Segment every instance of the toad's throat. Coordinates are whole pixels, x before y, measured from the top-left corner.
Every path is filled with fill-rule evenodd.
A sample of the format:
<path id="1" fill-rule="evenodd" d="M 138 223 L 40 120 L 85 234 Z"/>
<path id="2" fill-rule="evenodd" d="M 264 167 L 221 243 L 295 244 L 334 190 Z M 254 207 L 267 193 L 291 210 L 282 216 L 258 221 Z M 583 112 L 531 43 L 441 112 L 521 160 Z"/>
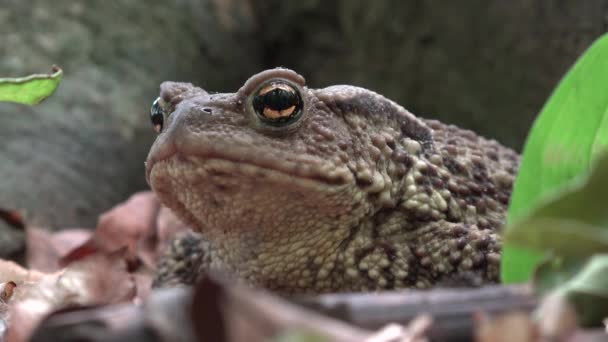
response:
<path id="1" fill-rule="evenodd" d="M 150 171 L 150 184 L 163 204 L 176 212 L 179 217 L 197 231 L 213 235 L 206 235 L 210 241 L 226 241 L 231 232 L 248 232 L 253 234 L 248 241 L 261 241 L 265 237 L 273 241 L 282 227 L 291 227 L 291 231 L 297 228 L 303 231 L 315 226 L 315 222 L 333 223 L 338 217 L 350 217 L 349 213 L 353 210 L 352 197 L 352 188 L 349 184 L 341 186 L 329 186 L 314 179 L 295 176 L 271 169 L 267 169 L 245 163 L 237 163 L 223 159 L 210 159 L 198 157 L 186 157 L 175 155 L 157 162 Z M 231 243 L 239 243 L 246 237 L 237 233 Z"/>

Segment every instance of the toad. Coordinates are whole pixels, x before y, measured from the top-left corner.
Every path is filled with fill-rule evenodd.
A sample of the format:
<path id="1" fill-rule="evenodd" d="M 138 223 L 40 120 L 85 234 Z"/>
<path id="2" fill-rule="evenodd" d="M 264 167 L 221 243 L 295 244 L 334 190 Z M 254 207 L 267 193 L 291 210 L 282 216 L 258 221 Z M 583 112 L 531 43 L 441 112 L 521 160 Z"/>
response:
<path id="1" fill-rule="evenodd" d="M 163 203 L 194 229 L 173 242 L 168 253 L 160 262 L 156 285 L 191 283 L 211 269 L 227 272 L 243 283 L 288 294 L 363 291 L 403 288 L 427 288 L 456 279 L 469 285 L 493 282 L 498 280 L 501 242 L 499 230 L 504 221 L 519 157 L 514 151 L 468 130 L 415 116 L 396 103 L 372 91 L 354 86 L 341 85 L 318 89 L 307 88 L 303 77 L 290 69 L 278 68 L 255 74 L 235 93 L 211 93 L 187 83 L 164 82 L 149 115 L 158 134 L 146 161 L 147 181 Z"/>

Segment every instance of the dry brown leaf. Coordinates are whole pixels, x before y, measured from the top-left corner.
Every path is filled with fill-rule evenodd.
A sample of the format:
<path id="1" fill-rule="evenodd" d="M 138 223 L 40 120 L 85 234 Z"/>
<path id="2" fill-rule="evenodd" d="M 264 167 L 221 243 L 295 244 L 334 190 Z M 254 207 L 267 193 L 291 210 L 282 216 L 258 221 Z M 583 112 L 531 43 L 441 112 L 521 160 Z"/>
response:
<path id="1" fill-rule="evenodd" d="M 524 312 L 514 311 L 491 318 L 481 313 L 475 315 L 476 337 L 476 342 L 510 342 L 514 341 L 523 342 L 533 342 L 538 340 L 538 333 L 537 328 L 532 321 L 529 314 Z"/>
<path id="2" fill-rule="evenodd" d="M 100 216 L 97 228 L 95 232 L 95 238 L 105 251 L 115 251 L 127 246 L 129 257 L 135 258 L 139 241 L 148 235 L 150 230 L 154 230 L 156 219 L 160 206 L 160 204 L 153 192 L 146 191 L 134 194 L 125 202 L 117 206 Z"/>
<path id="3" fill-rule="evenodd" d="M 0 309 L 0 329 L 6 326 L 6 322 L 19 322 L 8 326 L 7 341 L 22 341 L 27 339 L 38 324 L 49 313 L 66 308 L 108 304 L 126 301 L 140 302 L 150 294 L 151 279 L 159 253 L 175 232 L 186 228 L 167 208 L 159 215 L 160 205 L 153 192 L 142 192 L 133 195 L 124 203 L 101 215 L 95 232 L 83 229 L 69 229 L 54 233 L 38 228 L 28 228 L 28 262 L 36 271 L 25 269 L 14 263 L 0 260 L 0 281 L 8 285 L 0 289 L 0 295 L 5 294 L 8 300 L 12 291 L 12 299 Z M 139 267 L 139 260 L 144 260 L 146 267 Z M 15 289 L 10 281 L 18 285 Z"/>
<path id="4" fill-rule="evenodd" d="M 156 230 L 150 232 L 143 245 L 144 246 L 140 246 L 139 254 L 142 259 L 150 268 L 154 269 L 159 258 L 165 250 L 170 242 L 177 233 L 187 230 L 189 228 L 175 216 L 172 211 L 165 207 L 161 207 L 158 214 L 156 224 Z"/>
<path id="5" fill-rule="evenodd" d="M 66 307 L 96 305 L 130 301 L 134 298 L 136 291 L 134 279 L 126 270 L 123 252 L 111 254 L 95 254 L 72 264 L 60 273 L 41 275 L 37 280 L 24 282 L 15 289 L 13 297 L 10 302 L 9 326 L 7 336 L 7 341 L 26 341 L 41 319 L 53 311 Z"/>
<path id="6" fill-rule="evenodd" d="M 8 281 L 10 282 L 0 283 L 0 301 L 7 303 L 13 295 L 15 287 L 17 287 L 16 283 L 12 281 Z"/>
<path id="7" fill-rule="evenodd" d="M 100 216 L 98 225 L 94 233 L 86 229 L 69 229 L 53 233 L 41 228 L 29 227 L 27 231 L 28 237 L 28 264 L 31 268 L 47 272 L 56 271 L 74 262 L 97 253 L 108 254 L 126 247 L 127 251 L 125 256 L 132 270 L 138 269 L 142 261 L 148 270 L 155 270 L 157 261 L 171 239 L 176 233 L 188 229 L 169 209 L 161 207 L 154 193 L 148 191 L 134 194 L 126 201 Z"/>
<path id="8" fill-rule="evenodd" d="M 13 261 L 5 260 L 0 259 L 0 283 L 8 282 L 12 281 L 19 285 L 24 282 L 35 282 L 41 280 L 45 275 L 44 273 L 33 270 L 29 270 L 24 268 Z"/>
<path id="9" fill-rule="evenodd" d="M 110 254 L 113 252 L 104 250 L 96 238 L 93 236 L 85 241 L 85 242 L 69 251 L 67 255 L 63 256 L 59 261 L 59 266 L 65 267 L 73 262 L 78 261 L 85 258 L 98 253 L 103 254 Z"/>
<path id="10" fill-rule="evenodd" d="M 573 335 L 577 329 L 577 316 L 574 308 L 563 294 L 555 292 L 544 297 L 537 311 L 540 317 L 538 324 L 541 338 L 553 341 L 562 341 Z"/>
<path id="11" fill-rule="evenodd" d="M 399 324 L 390 324 L 375 333 L 364 341 L 366 342 L 426 342 L 429 340 L 427 336 L 429 330 L 433 322 L 433 318 L 428 315 L 420 315 L 414 319 L 405 327 Z"/>
<path id="12" fill-rule="evenodd" d="M 152 240 L 152 245 L 146 244 L 150 236 L 156 236 L 156 222 L 160 205 L 154 194 L 148 191 L 134 194 L 126 201 L 100 216 L 97 228 L 91 237 L 74 248 L 60 259 L 60 265 L 64 266 L 88 256 L 98 253 L 107 254 L 126 248 L 125 258 L 132 270 L 138 269 L 142 260 L 146 263 L 147 268 L 151 269 L 155 268 L 156 256 L 148 256 L 156 253 L 156 240 Z"/>
<path id="13" fill-rule="evenodd" d="M 154 274 L 149 270 L 143 269 L 131 275 L 133 276 L 136 289 L 136 294 L 134 300 L 135 304 L 140 304 L 144 299 L 148 298 L 152 291 L 151 285 Z"/>
<path id="14" fill-rule="evenodd" d="M 27 227 L 26 231 L 27 237 L 27 264 L 30 268 L 45 272 L 53 272 L 63 268 L 60 261 L 67 256 L 72 250 L 86 242 L 93 235 L 92 231 L 85 229 L 70 229 L 64 230 L 54 233 L 42 228 L 32 227 Z"/>

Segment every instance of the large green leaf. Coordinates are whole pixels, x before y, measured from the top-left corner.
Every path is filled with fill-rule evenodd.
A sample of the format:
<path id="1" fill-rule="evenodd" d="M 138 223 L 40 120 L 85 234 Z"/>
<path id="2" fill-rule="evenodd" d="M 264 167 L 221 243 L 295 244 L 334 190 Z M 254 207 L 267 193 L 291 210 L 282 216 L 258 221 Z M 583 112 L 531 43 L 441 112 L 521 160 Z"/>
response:
<path id="1" fill-rule="evenodd" d="M 577 176 L 586 173 L 594 156 L 608 144 L 608 80 L 608 35 L 604 35 L 593 44 L 579 59 L 562 80 L 542 110 L 531 131 L 525 146 L 520 169 L 514 188 L 508 215 L 508 222 L 513 223 L 523 218 L 544 198 L 558 190 Z M 529 279 L 536 264 L 542 259 L 543 251 L 524 248 L 507 239 L 504 245 L 501 269 L 502 282 L 508 283 L 525 281 Z"/>
<path id="2" fill-rule="evenodd" d="M 598 325 L 608 314 L 608 151 L 605 150 L 596 157 L 589 173 L 584 177 L 578 177 L 544 200 L 523 218 L 510 225 L 505 235 L 506 241 L 538 250 L 551 251 L 552 257 L 535 270 L 534 285 L 537 292 L 544 293 L 550 291 L 569 300 L 575 307 L 580 323 L 586 325 Z"/>
<path id="3" fill-rule="evenodd" d="M 52 94 L 58 86 L 62 77 L 62 70 L 58 68 L 54 68 L 52 74 L 37 74 L 19 78 L 0 78 L 0 102 L 12 102 L 31 105 L 38 104 Z"/>

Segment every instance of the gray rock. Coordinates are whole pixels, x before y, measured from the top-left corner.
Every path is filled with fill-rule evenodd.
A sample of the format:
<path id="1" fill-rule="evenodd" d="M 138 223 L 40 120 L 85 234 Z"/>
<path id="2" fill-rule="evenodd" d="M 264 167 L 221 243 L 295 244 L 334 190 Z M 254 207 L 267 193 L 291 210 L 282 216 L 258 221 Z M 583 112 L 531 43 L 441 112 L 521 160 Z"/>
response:
<path id="1" fill-rule="evenodd" d="M 241 10 L 237 10 L 239 25 L 228 26 L 221 19 L 236 10 L 232 7 L 218 9 L 210 3 L 203 5 L 194 1 L 67 1 L 4 1 L 0 13 L 2 43 L 0 47 L 0 75 L 18 76 L 36 72 L 47 72 L 53 64 L 61 65 L 65 74 L 62 84 L 53 96 L 39 106 L 31 107 L 1 103 L 0 107 L 2 143 L 0 149 L 0 206 L 23 210 L 30 224 L 58 226 L 94 226 L 98 214 L 124 199 L 135 190 L 145 187 L 143 161 L 154 135 L 147 116 L 150 105 L 158 93 L 158 84 L 165 79 L 204 79 L 216 89 L 241 82 L 241 75 L 253 73 L 257 46 L 244 38 L 251 29 L 250 18 Z"/>

